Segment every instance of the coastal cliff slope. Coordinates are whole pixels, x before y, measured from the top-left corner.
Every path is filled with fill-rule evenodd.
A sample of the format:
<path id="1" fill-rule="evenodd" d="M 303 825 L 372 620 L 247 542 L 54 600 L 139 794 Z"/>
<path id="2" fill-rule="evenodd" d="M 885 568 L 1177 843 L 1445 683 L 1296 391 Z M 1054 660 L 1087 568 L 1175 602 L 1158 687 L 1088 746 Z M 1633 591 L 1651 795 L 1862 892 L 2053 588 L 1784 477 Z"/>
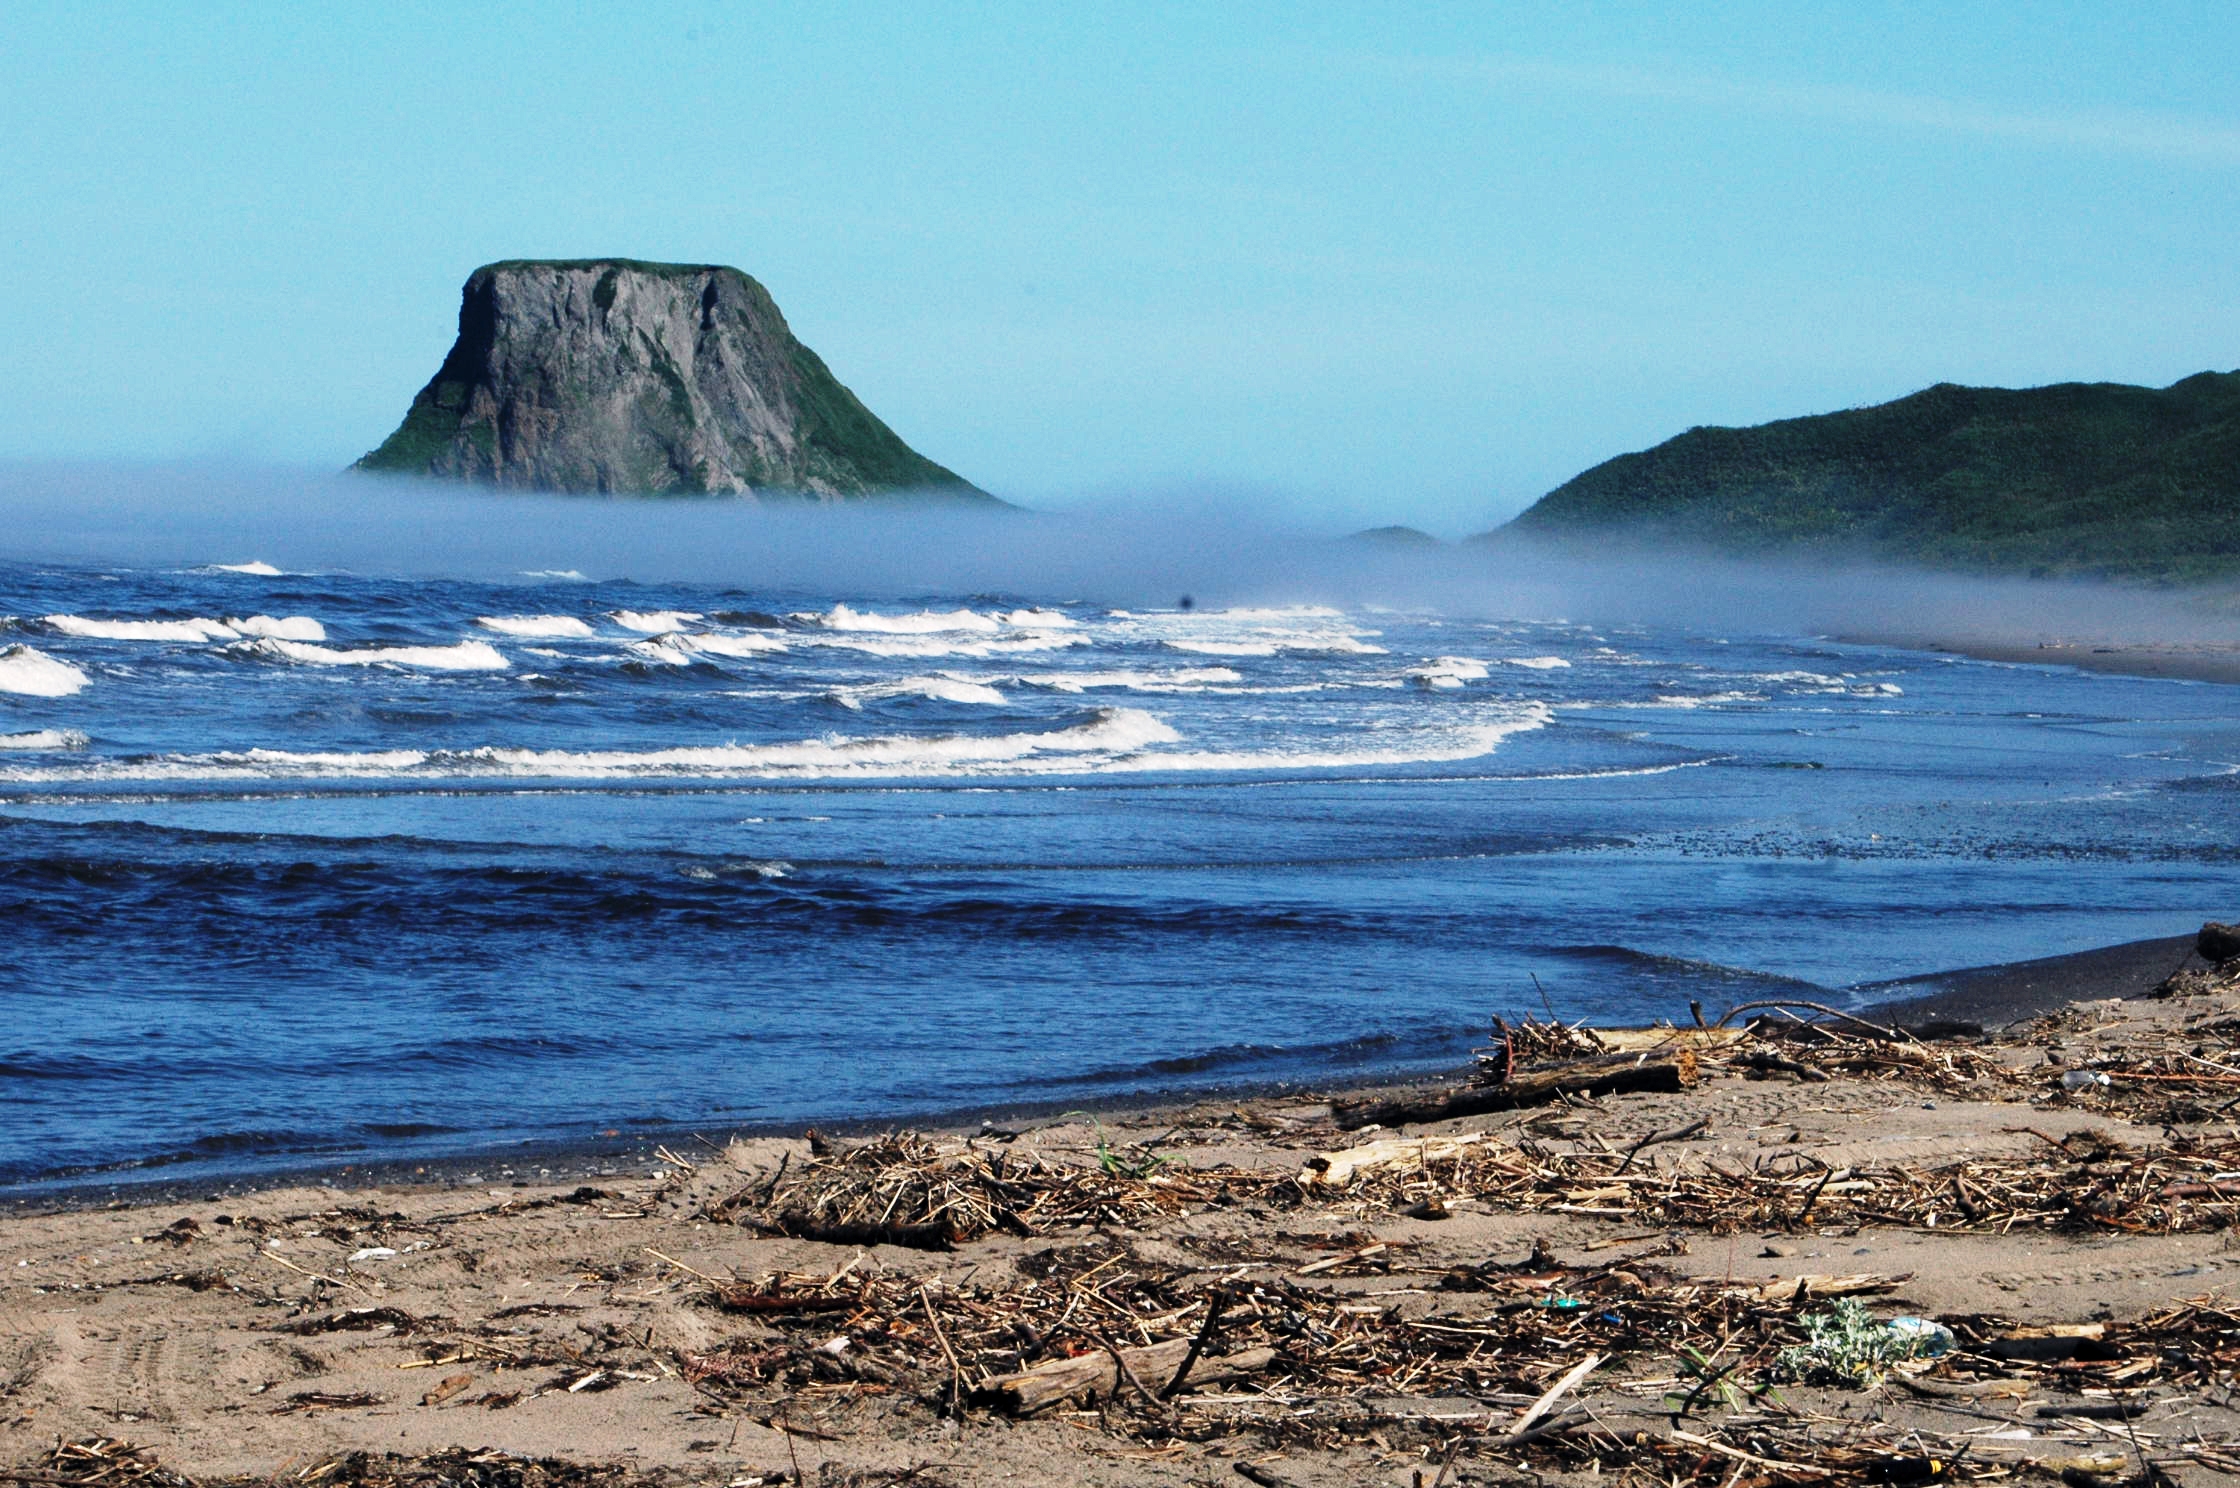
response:
<path id="1" fill-rule="evenodd" d="M 734 267 L 600 260 L 496 262 L 476 270 L 464 285 L 457 341 L 394 432 L 354 468 L 552 491 L 684 495 L 778 490 L 836 499 L 899 491 L 923 491 L 995 506 L 1002 504 L 909 447 L 833 376 L 819 357 L 795 338 L 766 289 Z"/>
<path id="2" fill-rule="evenodd" d="M 2064 384 L 2021 390 L 1938 385 L 1887 404 L 1742 428 L 1697 427 L 1647 451 L 1620 456 L 1575 476 L 1496 533 L 1558 539 L 1623 536 L 1689 543 L 1734 554 L 1795 556 L 1816 551 L 1967 569 L 2190 582 L 2240 574 L 2240 372 L 2200 373 L 2162 389 L 2115 384 Z"/>

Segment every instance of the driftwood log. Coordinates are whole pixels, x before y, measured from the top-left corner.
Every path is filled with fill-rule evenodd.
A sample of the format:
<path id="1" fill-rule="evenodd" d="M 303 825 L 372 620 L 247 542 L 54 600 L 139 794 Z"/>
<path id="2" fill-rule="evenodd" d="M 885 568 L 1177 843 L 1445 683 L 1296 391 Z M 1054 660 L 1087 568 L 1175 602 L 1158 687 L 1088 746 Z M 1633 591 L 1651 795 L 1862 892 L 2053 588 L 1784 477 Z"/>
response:
<path id="1" fill-rule="evenodd" d="M 1432 1122 L 1548 1103 L 1566 1095 L 1603 1095 L 1637 1092 L 1675 1093 L 1695 1085 L 1699 1074 L 1695 1052 L 1683 1048 L 1664 1054 L 1619 1053 L 1587 1057 L 1548 1067 L 1519 1070 L 1501 1084 L 1467 1087 L 1422 1100 L 1340 1102 L 1333 1109 L 1341 1128 Z"/>
<path id="2" fill-rule="evenodd" d="M 1178 1339 L 1158 1344 L 1119 1350 L 1116 1359 L 1126 1361 L 1125 1374 L 1111 1351 L 1101 1351 L 1048 1362 L 1025 1371 L 989 1379 L 974 1393 L 976 1399 L 1013 1415 L 1026 1416 L 1069 1401 L 1110 1399 L 1139 1380 L 1155 1390 L 1169 1382 L 1191 1351 L 1191 1340 Z M 1261 1347 L 1222 1357 L 1199 1356 L 1185 1382 L 1186 1386 L 1208 1385 L 1248 1377 L 1267 1368 L 1274 1360 L 1274 1349 Z"/>

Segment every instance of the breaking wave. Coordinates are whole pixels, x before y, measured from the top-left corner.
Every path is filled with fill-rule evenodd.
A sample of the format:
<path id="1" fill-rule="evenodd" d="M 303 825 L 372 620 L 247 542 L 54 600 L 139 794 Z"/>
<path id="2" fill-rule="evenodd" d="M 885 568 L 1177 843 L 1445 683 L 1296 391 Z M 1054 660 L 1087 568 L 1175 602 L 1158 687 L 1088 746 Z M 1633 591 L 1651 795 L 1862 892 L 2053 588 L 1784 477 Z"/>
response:
<path id="1" fill-rule="evenodd" d="M 39 697 L 63 697 L 82 691 L 90 683 L 86 673 L 77 667 L 52 657 L 27 645 L 17 644 L 0 651 L 0 691 Z"/>
<path id="2" fill-rule="evenodd" d="M 483 616 L 476 619 L 477 625 L 503 635 L 521 638 L 588 638 L 596 633 L 589 624 L 577 617 L 556 615 L 513 615 L 509 616 Z"/>
<path id="3" fill-rule="evenodd" d="M 485 642 L 467 639 L 450 646 L 379 646 L 344 649 L 270 638 L 237 643 L 231 650 L 300 664 L 326 666 L 366 666 L 381 665 L 455 671 L 505 670 L 511 665 L 503 655 Z"/>
<path id="4" fill-rule="evenodd" d="M 303 616 L 277 617 L 262 614 L 226 620 L 199 617 L 175 620 L 99 619 L 71 614 L 54 614 L 43 617 L 43 623 L 56 632 L 73 638 L 198 643 L 235 640 L 244 636 L 314 642 L 326 639 L 325 629 L 317 620 Z"/>

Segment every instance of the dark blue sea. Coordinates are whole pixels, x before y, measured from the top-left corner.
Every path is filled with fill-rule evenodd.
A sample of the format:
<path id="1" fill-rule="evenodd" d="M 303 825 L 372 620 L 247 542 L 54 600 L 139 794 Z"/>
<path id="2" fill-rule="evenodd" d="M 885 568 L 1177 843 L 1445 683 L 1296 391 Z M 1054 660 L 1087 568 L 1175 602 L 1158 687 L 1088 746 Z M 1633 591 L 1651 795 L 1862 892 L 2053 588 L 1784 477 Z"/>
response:
<path id="1" fill-rule="evenodd" d="M 566 571 L 483 581 L 234 567 L 13 565 L 0 583 L 0 1184 L 210 1173 L 594 1139 L 600 1132 L 689 1132 L 1455 1066 L 1497 1010 L 1645 1020 L 1782 992 L 1855 998 L 1862 983 L 2187 931 L 2229 901 L 2240 835 L 2240 719 L 2233 688 L 2004 665 L 1774 633 L 1595 626 L 1446 607 L 1121 608 L 1056 592 L 865 594 L 590 580 Z"/>

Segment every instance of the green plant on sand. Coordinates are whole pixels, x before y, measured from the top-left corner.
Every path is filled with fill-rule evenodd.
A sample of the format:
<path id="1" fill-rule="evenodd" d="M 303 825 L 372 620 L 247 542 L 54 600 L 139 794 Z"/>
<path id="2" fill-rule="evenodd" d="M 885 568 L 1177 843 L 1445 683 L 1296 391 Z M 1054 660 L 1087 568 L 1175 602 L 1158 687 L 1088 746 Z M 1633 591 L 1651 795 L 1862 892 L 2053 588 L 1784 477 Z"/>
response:
<path id="1" fill-rule="evenodd" d="M 1800 1317 L 1808 1341 L 1784 1349 L 1775 1359 L 1770 1373 L 1775 1380 L 1851 1388 L 1867 1388 L 1877 1383 L 1896 1366 L 1921 1355 L 1929 1345 L 1926 1335 L 1904 1331 L 1877 1320 L 1856 1298 L 1836 1299 L 1827 1311 Z"/>

